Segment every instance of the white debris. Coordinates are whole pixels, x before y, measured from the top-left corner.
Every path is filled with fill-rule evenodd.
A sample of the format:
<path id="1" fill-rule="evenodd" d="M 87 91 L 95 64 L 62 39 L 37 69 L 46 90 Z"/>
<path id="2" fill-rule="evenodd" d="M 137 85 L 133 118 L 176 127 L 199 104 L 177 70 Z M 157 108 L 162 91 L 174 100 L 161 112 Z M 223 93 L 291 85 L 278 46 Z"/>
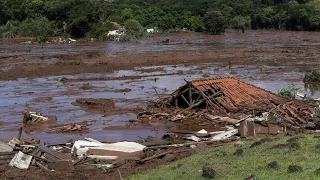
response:
<path id="1" fill-rule="evenodd" d="M 209 133 L 205 130 L 203 129 L 197 132 L 197 133 L 201 134 L 205 134 Z"/>
<path id="2" fill-rule="evenodd" d="M 111 168 L 114 166 L 111 164 L 96 164 L 97 168 L 102 168 L 103 167 L 107 168 Z"/>
<path id="3" fill-rule="evenodd" d="M 154 33 L 155 32 L 154 28 L 151 28 L 146 30 L 148 34 L 149 33 Z"/>
<path id="4" fill-rule="evenodd" d="M 178 114 L 171 119 L 173 121 L 182 120 L 180 119 L 185 119 L 185 116 L 181 114 Z"/>
<path id="5" fill-rule="evenodd" d="M 210 135 L 220 134 L 225 132 L 227 131 L 217 131 L 213 132 L 209 132 Z"/>
<path id="6" fill-rule="evenodd" d="M 74 155 L 81 156 L 86 155 L 89 150 L 93 150 L 92 151 L 96 150 L 100 151 L 101 150 L 106 152 L 107 153 L 102 155 L 96 154 L 92 154 L 87 157 L 102 159 L 115 159 L 119 157 L 114 155 L 115 152 L 128 153 L 132 153 L 142 151 L 146 146 L 133 142 L 121 142 L 106 144 L 108 143 L 102 143 L 93 139 L 89 138 L 87 138 L 87 139 L 92 141 L 90 141 L 79 140 L 75 142 L 73 148 L 72 146 L 71 153 Z M 111 150 L 113 153 L 110 153 Z M 95 142 L 90 142 L 93 141 Z"/>
<path id="7" fill-rule="evenodd" d="M 76 140 L 71 150 L 71 152 L 73 155 L 82 156 L 89 150 L 89 147 L 98 147 L 104 145 L 103 143 L 91 142 L 90 141 L 78 140 L 77 142 Z"/>
<path id="8" fill-rule="evenodd" d="M 101 143 L 101 142 L 96 140 L 92 138 L 88 138 L 86 137 L 83 139 L 87 139 L 85 140 L 92 142 Z"/>
<path id="9" fill-rule="evenodd" d="M 35 115 L 37 114 L 31 114 L 30 112 L 30 117 L 31 117 L 33 122 L 36 121 L 42 121 L 43 122 L 48 121 L 48 118 L 43 116 Z"/>
<path id="10" fill-rule="evenodd" d="M 300 87 L 299 89 L 298 87 L 296 94 L 295 95 L 295 99 L 302 100 L 304 100 L 305 99 L 307 95 L 305 90 L 304 87 Z"/>
<path id="11" fill-rule="evenodd" d="M 20 141 L 18 139 L 14 138 L 8 142 L 8 145 L 12 147 L 13 149 L 17 143 L 18 145 Z"/>
<path id="12" fill-rule="evenodd" d="M 94 159 L 107 160 L 114 160 L 118 158 L 118 156 L 112 156 L 98 155 L 90 155 L 86 157 Z"/>
<path id="13" fill-rule="evenodd" d="M 230 137 L 238 133 L 238 129 L 232 129 L 234 130 L 227 131 L 216 135 L 208 139 L 211 141 L 216 141 L 228 139 Z"/>
<path id="14" fill-rule="evenodd" d="M 12 152 L 13 151 L 13 147 L 8 144 L 1 141 L 0 142 L 0 152 Z"/>
<path id="15" fill-rule="evenodd" d="M 190 145 L 190 148 L 194 149 L 194 148 L 198 147 L 197 146 L 193 144 L 194 145 Z"/>
<path id="16" fill-rule="evenodd" d="M 235 126 L 224 126 L 226 127 L 228 131 L 236 129 L 233 127 Z"/>
<path id="17" fill-rule="evenodd" d="M 70 38 L 68 38 L 70 44 L 70 42 L 76 42 L 77 40 Z"/>
<path id="18" fill-rule="evenodd" d="M 32 156 L 27 155 L 23 153 L 20 150 L 19 152 L 15 154 L 15 155 L 12 159 L 9 164 L 10 166 L 19 168 L 20 169 L 28 169 L 31 161 L 32 160 Z"/>
<path id="19" fill-rule="evenodd" d="M 92 149 L 99 149 L 111 151 L 117 151 L 130 153 L 135 152 L 142 151 L 146 146 L 133 142 L 116 142 L 118 143 L 102 144 L 102 146 L 92 147 L 89 148 Z"/>
<path id="20" fill-rule="evenodd" d="M 197 142 L 201 141 L 201 138 L 200 138 L 196 136 L 192 135 L 193 136 L 186 137 L 183 139 L 190 140 Z"/>

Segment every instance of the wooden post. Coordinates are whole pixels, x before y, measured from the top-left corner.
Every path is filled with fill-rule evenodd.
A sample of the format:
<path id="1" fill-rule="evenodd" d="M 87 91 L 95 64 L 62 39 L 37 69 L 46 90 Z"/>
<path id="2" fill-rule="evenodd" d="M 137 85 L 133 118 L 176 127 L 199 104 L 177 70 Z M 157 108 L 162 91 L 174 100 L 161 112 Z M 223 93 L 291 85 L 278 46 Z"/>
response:
<path id="1" fill-rule="evenodd" d="M 176 96 L 175 98 L 175 104 L 177 110 L 178 108 L 178 100 Z"/>
<path id="2" fill-rule="evenodd" d="M 18 137 L 17 139 L 20 140 L 21 138 L 23 127 L 20 127 Z"/>
<path id="3" fill-rule="evenodd" d="M 189 86 L 189 99 L 190 103 L 188 104 L 193 105 L 192 94 L 191 83 Z"/>
<path id="4" fill-rule="evenodd" d="M 188 105 L 189 106 L 190 106 L 189 102 L 187 100 L 182 93 L 181 96 L 183 99 Z"/>

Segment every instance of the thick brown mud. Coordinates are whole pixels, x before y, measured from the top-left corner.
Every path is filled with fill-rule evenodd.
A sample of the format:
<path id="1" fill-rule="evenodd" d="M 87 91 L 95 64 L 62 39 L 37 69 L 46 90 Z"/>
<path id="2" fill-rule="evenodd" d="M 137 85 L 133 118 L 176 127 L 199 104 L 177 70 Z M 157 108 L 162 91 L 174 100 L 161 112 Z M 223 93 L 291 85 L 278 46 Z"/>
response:
<path id="1" fill-rule="evenodd" d="M 165 132 L 176 131 L 195 131 L 207 128 L 200 123 L 191 122 L 177 123 L 153 121 L 147 122 L 135 122 L 136 114 L 150 103 L 158 99 L 155 89 L 161 94 L 168 94 L 189 80 L 227 76 L 232 76 L 270 91 L 275 92 L 286 84 L 295 84 L 304 88 L 302 81 L 305 71 L 320 67 L 320 33 L 312 32 L 264 31 L 249 31 L 245 33 L 230 31 L 225 34 L 218 36 L 196 33 L 182 33 L 166 34 L 144 38 L 136 43 L 126 43 L 122 44 L 113 42 L 99 43 L 47 44 L 26 45 L 8 41 L 1 43 L 0 52 L 0 138 L 17 136 L 19 127 L 23 126 L 22 121 L 24 111 L 40 111 L 44 114 L 58 116 L 57 125 L 87 122 L 88 132 L 81 134 L 58 134 L 45 132 L 50 125 L 41 125 L 25 126 L 23 137 L 39 138 L 43 141 L 52 143 L 65 141 L 71 138 L 75 140 L 90 137 L 103 141 L 135 140 L 149 136 L 162 136 Z M 112 99 L 115 104 L 115 109 L 91 109 L 73 104 L 80 98 L 97 98 Z M 307 89 L 308 94 L 314 97 L 320 97 L 319 89 Z M 163 43 L 168 39 L 169 43 Z"/>

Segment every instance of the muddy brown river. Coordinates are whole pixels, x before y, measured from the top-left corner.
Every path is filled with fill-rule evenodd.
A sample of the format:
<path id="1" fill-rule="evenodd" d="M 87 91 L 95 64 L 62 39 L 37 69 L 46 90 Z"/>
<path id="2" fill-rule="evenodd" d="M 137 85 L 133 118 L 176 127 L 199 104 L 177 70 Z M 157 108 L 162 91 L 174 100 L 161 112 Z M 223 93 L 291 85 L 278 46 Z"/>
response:
<path id="1" fill-rule="evenodd" d="M 320 98 L 320 91 L 316 88 L 306 88 L 302 82 L 304 71 L 320 68 L 320 33 L 277 31 L 248 31 L 244 34 L 236 31 L 229 31 L 224 35 L 218 36 L 196 33 L 180 33 L 156 35 L 152 37 L 143 38 L 139 42 L 127 43 L 108 42 L 104 43 L 89 43 L 28 45 L 18 43 L 17 41 L 3 40 L 0 49 L 0 138 L 4 138 L 17 136 L 19 127 L 23 126 L 22 120 L 24 111 L 39 111 L 46 115 L 55 115 L 58 119 L 57 124 L 80 123 L 86 121 L 88 125 L 89 131 L 83 134 L 55 134 L 46 132 L 47 127 L 53 125 L 36 125 L 24 127 L 23 138 L 40 138 L 43 142 L 54 143 L 64 142 L 70 138 L 74 140 L 89 137 L 103 141 L 137 140 L 149 136 L 161 136 L 166 132 L 189 129 L 176 123 L 166 122 L 132 123 L 128 121 L 136 119 L 136 111 L 130 109 L 144 108 L 149 103 L 158 99 L 153 87 L 161 94 L 169 94 L 187 81 L 205 78 L 212 78 L 224 76 L 232 76 L 275 93 L 286 84 L 294 84 L 307 92 L 308 96 L 315 98 Z M 110 98 L 114 100 L 117 111 L 103 112 L 92 111 L 72 104 L 78 98 Z M 86 89 L 81 87 L 89 83 L 90 88 Z M 205 127 L 199 126 L 192 130 L 199 130 Z M 67 78 L 67 81 L 59 81 L 63 78 Z"/>

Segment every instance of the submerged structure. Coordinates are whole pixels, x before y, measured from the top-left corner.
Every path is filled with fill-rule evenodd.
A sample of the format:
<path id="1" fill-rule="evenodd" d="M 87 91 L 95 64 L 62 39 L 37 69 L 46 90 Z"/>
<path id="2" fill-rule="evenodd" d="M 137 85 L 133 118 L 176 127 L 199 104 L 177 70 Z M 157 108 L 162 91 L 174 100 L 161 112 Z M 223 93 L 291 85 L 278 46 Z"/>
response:
<path id="1" fill-rule="evenodd" d="M 271 108 L 273 104 L 278 104 L 282 99 L 282 98 L 272 93 L 252 85 L 246 83 L 234 78 L 228 77 L 226 78 L 208 79 L 192 81 L 181 87 L 174 92 L 172 94 L 171 104 L 178 108 L 199 109 L 206 109 L 221 113 L 237 112 L 241 109 L 257 109 L 257 106 L 269 107 Z"/>
<path id="2" fill-rule="evenodd" d="M 315 103 L 283 98 L 273 93 L 242 81 L 231 77 L 224 77 L 226 78 L 207 79 L 191 81 L 180 87 L 169 96 L 171 97 L 159 100 L 158 105 L 167 109 L 176 109 L 173 111 L 173 120 L 197 117 L 204 115 L 208 118 L 208 114 L 223 116 L 227 116 L 232 118 L 239 119 L 249 115 L 253 117 L 257 117 L 258 121 L 264 121 L 270 123 L 275 123 L 298 128 L 305 127 L 313 118 Z"/>

